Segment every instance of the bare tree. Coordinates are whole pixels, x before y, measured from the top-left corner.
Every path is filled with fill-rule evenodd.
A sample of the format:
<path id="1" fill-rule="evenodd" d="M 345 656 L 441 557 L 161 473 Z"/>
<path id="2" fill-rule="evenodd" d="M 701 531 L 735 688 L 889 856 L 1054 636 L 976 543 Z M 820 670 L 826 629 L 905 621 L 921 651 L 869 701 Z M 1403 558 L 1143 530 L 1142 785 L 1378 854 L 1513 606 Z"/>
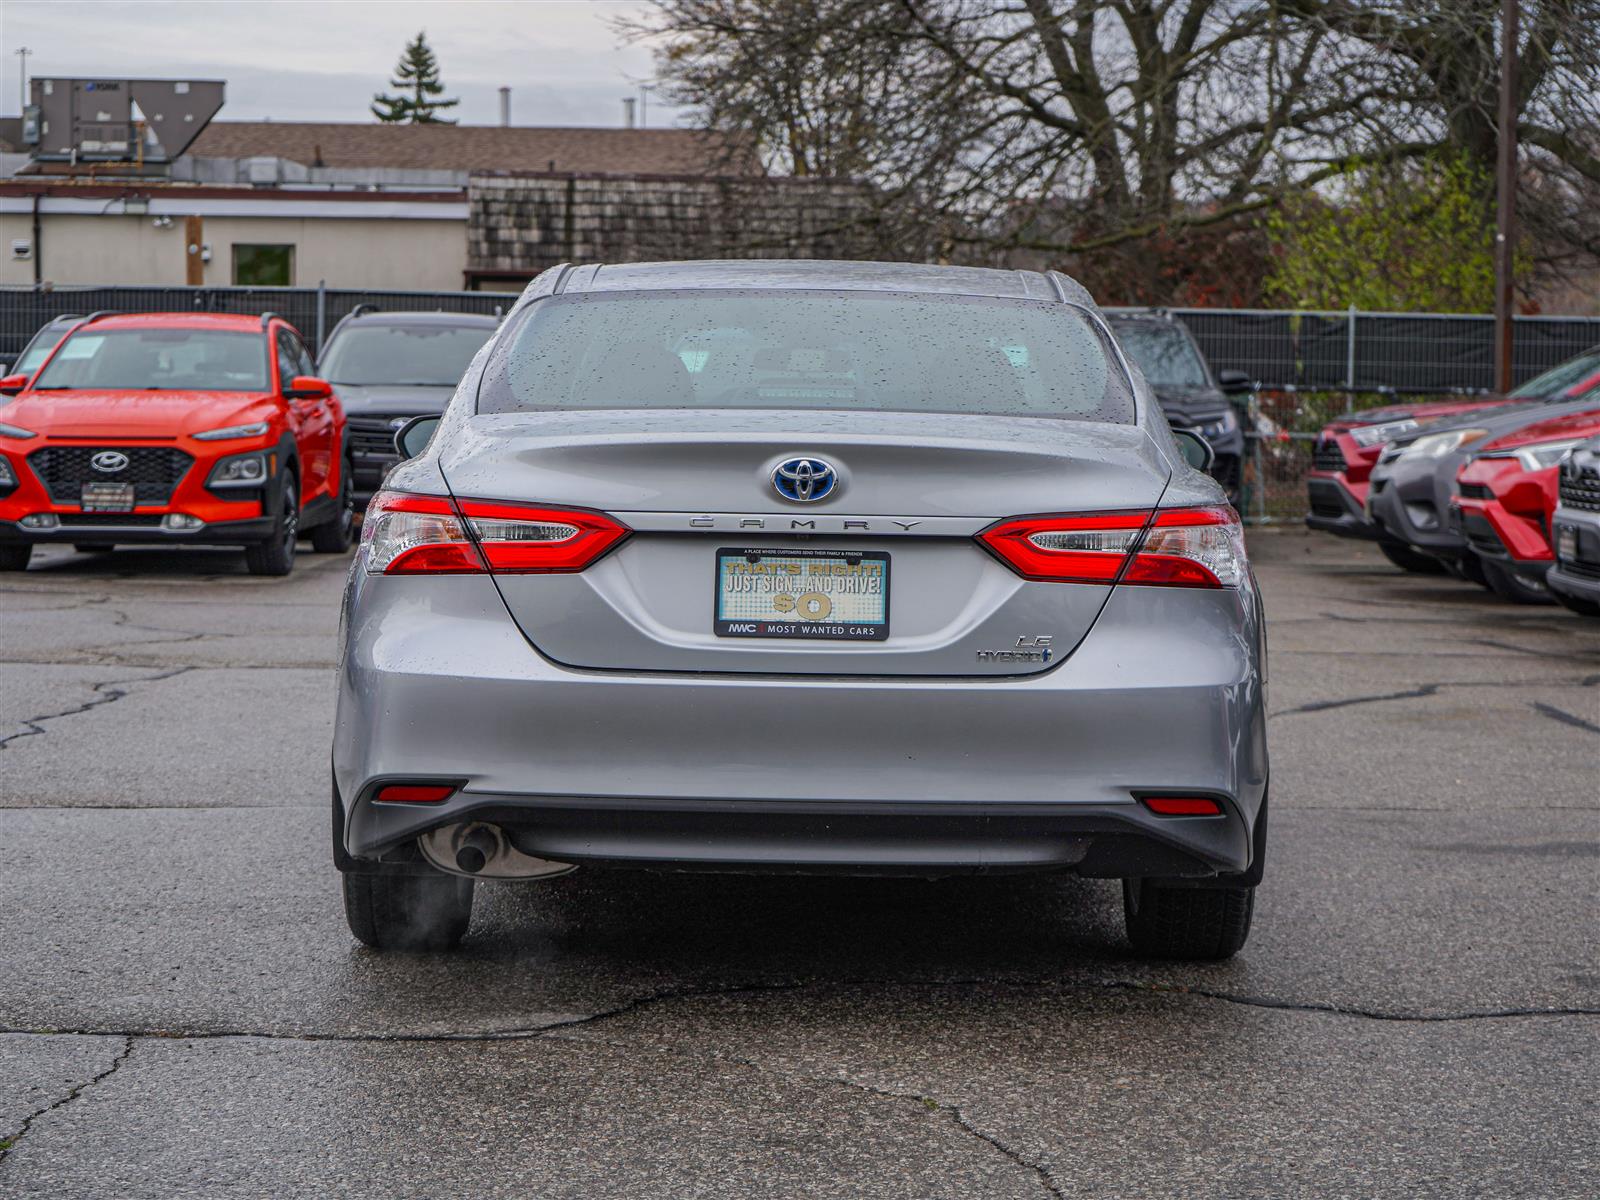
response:
<path id="1" fill-rule="evenodd" d="M 710 127 L 744 131 L 756 138 L 770 170 L 851 176 L 873 183 L 884 240 L 910 255 L 929 248 L 973 262 L 1030 254 L 1081 265 L 1091 257 L 1124 295 L 1146 297 L 1173 290 L 1169 265 L 1148 252 L 1154 244 L 1210 247 L 1197 262 L 1230 257 L 1218 248 L 1247 234 L 1255 214 L 1293 192 L 1344 176 L 1352 165 L 1396 163 L 1441 153 L 1493 160 L 1497 0 L 660 0 L 654 12 L 631 32 L 656 39 L 660 70 L 677 95 Z M 1537 151 L 1542 193 L 1560 208 L 1598 178 L 1594 112 L 1600 0 L 1523 0 L 1530 13 L 1523 84 L 1523 135 Z"/>

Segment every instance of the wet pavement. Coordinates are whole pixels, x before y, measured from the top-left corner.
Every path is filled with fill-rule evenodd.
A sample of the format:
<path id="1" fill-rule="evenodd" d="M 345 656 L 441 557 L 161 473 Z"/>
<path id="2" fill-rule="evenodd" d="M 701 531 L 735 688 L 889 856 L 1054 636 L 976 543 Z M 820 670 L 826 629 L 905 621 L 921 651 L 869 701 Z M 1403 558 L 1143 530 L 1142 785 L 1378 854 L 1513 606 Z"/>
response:
<path id="1" fill-rule="evenodd" d="M 1374 1195 L 1593 1197 L 1600 1181 L 1600 625 L 1558 609 L 1513 608 L 1466 584 L 1400 574 L 1367 546 L 1289 531 L 1251 538 L 1271 627 L 1272 845 L 1250 944 L 1227 965 L 1146 965 L 1126 954 L 1116 885 L 1056 877 L 905 881 L 655 875 L 587 870 L 539 885 L 481 885 L 471 935 L 454 956 L 376 955 L 349 938 L 326 845 L 336 606 L 346 560 L 305 555 L 289 580 L 251 579 L 231 552 L 42 553 L 27 574 L 0 577 L 0 1196 L 237 1195 L 729 1196 Z"/>

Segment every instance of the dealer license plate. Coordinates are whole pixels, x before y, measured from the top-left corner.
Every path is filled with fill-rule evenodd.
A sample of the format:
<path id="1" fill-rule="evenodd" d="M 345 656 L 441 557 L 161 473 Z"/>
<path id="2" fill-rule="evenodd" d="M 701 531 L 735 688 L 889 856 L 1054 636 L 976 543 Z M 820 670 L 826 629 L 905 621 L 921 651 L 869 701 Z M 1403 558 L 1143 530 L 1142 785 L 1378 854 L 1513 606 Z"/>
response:
<path id="1" fill-rule="evenodd" d="M 1558 526 L 1556 530 L 1555 554 L 1557 559 L 1564 562 L 1575 562 L 1578 558 L 1578 540 L 1576 528 L 1569 526 Z"/>
<path id="2" fill-rule="evenodd" d="M 714 630 L 717 636 L 877 641 L 888 638 L 889 555 L 885 553 L 813 549 L 779 551 L 725 548 L 717 550 Z"/>
<path id="3" fill-rule="evenodd" d="M 90 482 L 82 484 L 81 507 L 85 513 L 122 513 L 131 512 L 135 505 L 135 485 L 131 483 L 99 482 Z"/>

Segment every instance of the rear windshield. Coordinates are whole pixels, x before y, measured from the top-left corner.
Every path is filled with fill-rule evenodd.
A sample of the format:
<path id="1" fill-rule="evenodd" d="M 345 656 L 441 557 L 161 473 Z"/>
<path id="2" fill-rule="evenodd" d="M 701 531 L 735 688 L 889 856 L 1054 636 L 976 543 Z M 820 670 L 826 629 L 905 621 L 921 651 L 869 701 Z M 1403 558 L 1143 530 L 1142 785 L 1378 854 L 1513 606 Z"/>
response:
<path id="1" fill-rule="evenodd" d="M 1182 330 L 1150 323 L 1115 322 L 1113 329 L 1126 354 L 1138 366 L 1152 387 L 1204 388 L 1210 385 L 1205 368 L 1193 344 Z"/>
<path id="2" fill-rule="evenodd" d="M 261 333 L 169 328 L 93 330 L 72 333 L 33 383 L 36 390 L 85 389 L 126 389 L 244 391 L 266 391 L 266 343 Z"/>
<path id="3" fill-rule="evenodd" d="M 335 384 L 362 385 L 456 386 L 476 353 L 495 330 L 491 327 L 477 326 L 375 325 L 353 326 L 340 333 L 330 345 L 319 367 L 323 376 Z"/>
<path id="4" fill-rule="evenodd" d="M 702 291 L 590 294 L 543 299 L 523 311 L 503 350 L 494 353 L 479 391 L 480 413 L 576 408 L 762 408 L 973 413 L 1132 422 L 1132 396 L 1103 339 L 1081 313 L 1063 304 L 986 298 L 850 292 Z"/>

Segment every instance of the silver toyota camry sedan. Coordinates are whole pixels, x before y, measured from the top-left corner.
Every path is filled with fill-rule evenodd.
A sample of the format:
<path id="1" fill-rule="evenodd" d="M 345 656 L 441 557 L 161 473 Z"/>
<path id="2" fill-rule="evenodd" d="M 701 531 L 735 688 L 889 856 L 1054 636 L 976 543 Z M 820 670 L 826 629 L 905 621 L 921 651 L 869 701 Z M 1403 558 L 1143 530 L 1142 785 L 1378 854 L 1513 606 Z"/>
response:
<path id="1" fill-rule="evenodd" d="M 369 505 L 345 600 L 333 777 L 333 848 L 354 936 L 371 946 L 437 950 L 458 942 L 469 925 L 475 880 L 541 880 L 590 864 L 675 870 L 941 875 L 1049 870 L 1122 881 L 1128 936 L 1137 953 L 1170 958 L 1227 958 L 1244 944 L 1264 860 L 1267 795 L 1262 611 L 1236 515 L 1204 470 L 1204 445 L 1175 435 L 1084 289 L 1061 274 L 895 264 L 729 261 L 554 268 L 535 279 L 467 372 L 442 418 L 420 418 L 399 435 L 407 455 Z"/>

